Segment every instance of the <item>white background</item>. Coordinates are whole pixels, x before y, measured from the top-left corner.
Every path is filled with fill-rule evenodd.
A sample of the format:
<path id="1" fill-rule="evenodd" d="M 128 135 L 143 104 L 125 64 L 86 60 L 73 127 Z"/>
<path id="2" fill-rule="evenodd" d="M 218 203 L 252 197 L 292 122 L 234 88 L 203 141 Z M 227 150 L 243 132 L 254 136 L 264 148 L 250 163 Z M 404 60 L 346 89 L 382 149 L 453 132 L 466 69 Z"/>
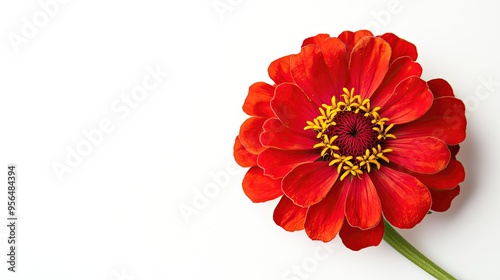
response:
<path id="1" fill-rule="evenodd" d="M 50 0 L 36 1 L 1 1 L 0 9 L 0 127 L 0 179 L 6 183 L 7 164 L 16 163 L 18 170 L 18 261 L 16 274 L 7 271 L 6 188 L 2 188 L 0 218 L 0 279 L 115 279 L 433 279 L 385 244 L 356 252 L 345 249 L 338 238 L 325 245 L 309 240 L 304 232 L 289 233 L 274 224 L 271 214 L 277 201 L 260 204 L 252 204 L 240 188 L 245 169 L 233 168 L 232 146 L 240 124 L 246 117 L 241 108 L 249 85 L 257 81 L 271 82 L 267 75 L 268 64 L 278 57 L 297 52 L 303 39 L 320 33 L 337 35 L 344 30 L 370 29 L 377 34 L 392 32 L 416 44 L 425 79 L 446 78 L 468 107 L 468 136 L 458 157 L 466 166 L 467 178 L 448 212 L 431 214 L 413 230 L 399 231 L 425 254 L 460 279 L 498 279 L 500 252 L 499 124 L 500 88 L 500 5 L 494 0 L 477 2 L 384 0 L 380 1 L 249 1 L 245 0 L 163 1 L 124 1 L 70 0 L 58 6 L 44 22 L 42 5 Z M 98 129 L 100 122 L 107 119 L 113 126 L 85 157 L 58 180 L 53 164 L 67 164 L 68 149 L 73 150 L 87 140 L 82 132 Z M 170 73 L 125 115 L 111 106 L 125 106 L 120 98 L 130 96 L 148 75 L 147 67 Z M 23 33 L 28 21 L 40 25 L 25 37 Z M 212 191 L 205 202 L 199 196 L 207 188 Z M 195 210 L 188 216 L 182 216 L 180 208 Z"/>

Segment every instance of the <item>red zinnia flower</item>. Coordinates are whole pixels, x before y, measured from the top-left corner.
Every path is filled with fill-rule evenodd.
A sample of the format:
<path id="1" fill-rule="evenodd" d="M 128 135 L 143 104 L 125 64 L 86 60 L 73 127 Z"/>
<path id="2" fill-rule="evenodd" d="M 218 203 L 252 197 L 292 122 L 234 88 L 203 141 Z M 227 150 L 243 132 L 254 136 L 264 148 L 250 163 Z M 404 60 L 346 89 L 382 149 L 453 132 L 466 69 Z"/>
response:
<path id="1" fill-rule="evenodd" d="M 458 184 L 464 180 L 465 174 L 463 166 L 455 157 L 459 148 L 458 144 L 464 140 L 466 123 L 464 103 L 454 96 L 451 86 L 444 79 L 435 79 L 427 82 L 421 79 L 422 67 L 416 62 L 417 52 L 414 45 L 390 33 L 375 37 L 367 30 L 353 32 L 345 31 L 336 38 L 321 34 L 304 40 L 300 53 L 283 57 L 271 63 L 268 70 L 274 85 L 259 82 L 251 86 L 243 107 L 244 112 L 251 116 L 242 125 L 234 147 L 235 160 L 243 167 L 250 167 L 243 181 L 244 192 L 253 202 L 262 202 L 281 197 L 274 213 L 275 222 L 288 231 L 304 230 L 311 239 L 327 242 L 339 234 L 346 246 L 354 250 L 379 244 L 384 234 L 384 219 L 397 228 L 412 228 L 422 220 L 429 210 L 446 211 L 459 191 Z"/>

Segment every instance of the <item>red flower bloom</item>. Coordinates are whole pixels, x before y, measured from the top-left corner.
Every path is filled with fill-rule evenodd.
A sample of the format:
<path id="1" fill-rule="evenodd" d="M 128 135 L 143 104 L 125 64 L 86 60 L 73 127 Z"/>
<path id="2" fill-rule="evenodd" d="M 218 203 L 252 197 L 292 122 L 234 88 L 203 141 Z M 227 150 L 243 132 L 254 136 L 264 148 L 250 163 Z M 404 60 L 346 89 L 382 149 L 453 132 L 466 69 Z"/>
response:
<path id="1" fill-rule="evenodd" d="M 416 62 L 417 52 L 414 45 L 390 33 L 375 37 L 367 30 L 354 32 L 345 31 L 336 38 L 321 34 L 304 40 L 300 53 L 283 57 L 271 63 L 268 70 L 274 85 L 259 82 L 251 86 L 243 107 L 244 112 L 251 116 L 242 125 L 234 147 L 235 160 L 243 167 L 250 167 L 243 181 L 244 192 L 253 202 L 262 202 L 281 197 L 274 213 L 275 222 L 288 231 L 304 230 L 311 239 L 327 242 L 333 239 L 338 233 L 347 247 L 356 250 L 379 244 L 384 234 L 383 218 L 397 228 L 412 228 L 422 220 L 429 210 L 446 211 L 454 197 L 459 194 L 459 183 L 465 179 L 464 167 L 455 157 L 459 149 L 458 144 L 464 140 L 466 123 L 464 103 L 454 96 L 451 86 L 444 79 L 435 79 L 428 82 L 421 79 L 422 67 Z"/>

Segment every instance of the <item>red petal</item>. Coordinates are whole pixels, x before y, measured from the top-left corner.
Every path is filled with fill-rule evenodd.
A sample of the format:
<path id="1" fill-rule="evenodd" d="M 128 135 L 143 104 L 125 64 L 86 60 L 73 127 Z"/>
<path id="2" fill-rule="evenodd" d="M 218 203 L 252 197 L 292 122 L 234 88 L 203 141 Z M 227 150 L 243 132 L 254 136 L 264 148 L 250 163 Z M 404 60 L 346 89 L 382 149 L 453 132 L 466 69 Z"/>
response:
<path id="1" fill-rule="evenodd" d="M 413 60 L 415 61 L 416 60 L 418 55 L 417 52 L 415 45 L 405 40 L 400 38 L 394 34 L 392 33 L 387 33 L 380 36 L 382 38 L 387 42 L 388 42 L 391 47 L 392 51 L 391 62 L 400 57 L 409 57 Z"/>
<path id="2" fill-rule="evenodd" d="M 347 31 L 342 32 L 338 37 L 345 45 L 346 47 L 346 52 L 348 56 L 349 56 L 352 50 L 357 43 L 361 38 L 368 37 L 373 37 L 373 35 L 370 31 L 366 30 L 360 30 L 355 32 Z"/>
<path id="3" fill-rule="evenodd" d="M 450 160 L 450 152 L 446 144 L 442 141 L 433 137 L 422 137 L 418 138 L 401 138 L 387 141 L 387 148 L 391 148 L 393 151 L 387 154 L 389 160 L 394 163 L 400 165 L 409 170 L 414 172 L 431 174 L 436 173 L 444 169 Z"/>
<path id="4" fill-rule="evenodd" d="M 344 245 L 350 249 L 356 251 L 371 246 L 378 246 L 383 238 L 384 232 L 384 224 L 381 220 L 376 226 L 370 229 L 366 230 L 362 230 L 358 228 L 352 227 L 346 222 L 344 222 L 339 234 L 341 238 Z"/>
<path id="5" fill-rule="evenodd" d="M 271 101 L 271 106 L 276 115 L 284 125 L 299 132 L 304 132 L 304 128 L 307 124 L 307 121 L 313 121 L 319 114 L 318 106 L 313 104 L 308 98 L 302 90 L 295 85 L 287 83 L 283 84 L 280 84 L 276 89 L 275 97 Z"/>
<path id="6" fill-rule="evenodd" d="M 381 83 L 385 76 L 389 67 L 389 62 L 391 54 L 390 46 L 383 39 L 372 37 L 366 37 L 358 41 L 352 51 L 349 63 L 351 83 L 352 87 L 354 87 L 355 93 L 360 95 L 362 99 L 369 98 L 371 96 Z"/>
<path id="7" fill-rule="evenodd" d="M 346 205 L 346 218 L 351 226 L 360 228 L 364 230 L 375 227 L 380 222 L 382 215 L 382 210 L 380 201 L 376 190 L 372 182 L 368 173 L 363 173 L 358 180 L 357 178 L 352 180 Z"/>
<path id="8" fill-rule="evenodd" d="M 327 161 L 320 161 L 316 162 L 312 162 L 299 165 L 295 168 L 283 178 L 282 187 L 283 192 L 296 204 L 303 207 L 307 207 L 317 203 L 325 197 L 336 181 L 339 175 L 336 168 L 328 166 L 329 162 Z"/>
<path id="9" fill-rule="evenodd" d="M 336 101 L 340 99 L 344 88 L 348 79 L 348 63 L 345 45 L 340 39 L 336 38 L 328 38 L 321 46 L 325 62 L 330 72 L 331 76 L 332 85 L 332 89 L 331 93 L 336 97 Z"/>
<path id="10" fill-rule="evenodd" d="M 448 97 L 454 97 L 455 95 L 454 96 L 453 90 L 451 86 L 446 80 L 440 78 L 438 79 L 434 79 L 427 82 L 429 87 L 431 91 L 434 95 L 434 98 L 450 96 Z"/>
<path id="11" fill-rule="evenodd" d="M 307 234 L 311 239 L 326 242 L 331 241 L 337 234 L 341 228 L 344 220 L 346 199 L 349 188 L 349 183 L 347 179 L 345 182 L 338 181 L 333 187 L 326 197 L 318 203 L 310 207 L 307 213 L 305 224 L 305 229 Z"/>
<path id="12" fill-rule="evenodd" d="M 432 104 L 433 96 L 427 86 L 427 83 L 418 77 L 409 77 L 398 84 L 390 98 L 380 111 L 381 115 L 390 119 L 390 123 L 399 124 L 412 121 L 422 116 L 428 111 Z"/>
<path id="13" fill-rule="evenodd" d="M 313 45 L 321 46 L 324 42 L 326 39 L 330 38 L 329 34 L 319 34 L 315 36 L 307 38 L 303 41 L 302 47 L 312 44 Z"/>
<path id="14" fill-rule="evenodd" d="M 241 143 L 238 135 L 235 140 L 234 146 L 233 149 L 233 155 L 235 159 L 235 160 L 240 166 L 245 167 L 249 167 L 253 166 L 257 164 L 257 155 L 248 152 Z"/>
<path id="15" fill-rule="evenodd" d="M 460 183 L 464 181 L 465 177 L 465 171 L 463 165 L 458 160 L 452 159 L 449 163 L 445 169 L 435 174 L 422 174 L 416 173 L 412 175 L 416 178 L 429 188 L 442 190 L 445 189 L 450 189 L 456 187 Z"/>
<path id="16" fill-rule="evenodd" d="M 442 97 L 434 100 L 434 101 L 431 107 L 423 116 L 412 122 L 395 127 L 392 133 L 398 136 L 407 138 L 411 137 L 432 136 L 440 139 L 451 145 L 455 145 L 463 141 L 466 136 L 466 129 L 465 106 L 461 100 L 453 97 Z"/>
<path id="17" fill-rule="evenodd" d="M 375 170 L 370 173 L 371 178 L 376 188 L 380 198 L 384 215 L 388 222 L 399 228 L 412 228 L 424 218 L 431 206 L 431 198 L 429 190 L 419 181 L 414 177 L 381 165 L 380 170 Z"/>
<path id="18" fill-rule="evenodd" d="M 448 190 L 436 190 L 430 189 L 430 191 L 432 198 L 432 205 L 431 209 L 435 211 L 442 212 L 443 212 L 449 209 L 451 205 L 452 200 L 457 196 L 459 195 L 460 191 L 460 186 L 456 186 L 455 188 Z"/>
<path id="19" fill-rule="evenodd" d="M 408 57 L 400 57 L 393 62 L 390 66 L 384 79 L 379 87 L 370 99 L 373 108 L 376 106 L 383 107 L 385 103 L 389 100 L 398 84 L 402 81 L 409 77 L 414 76 L 420 77 L 422 71 L 422 67 L 418 63 L 413 61 Z"/>
<path id="20" fill-rule="evenodd" d="M 267 118 L 259 117 L 251 117 L 246 120 L 240 127 L 239 137 L 241 144 L 245 147 L 247 151 L 254 154 L 258 154 L 266 149 L 266 148 L 262 146 L 259 139 L 260 135 L 263 131 L 262 127 Z"/>
<path id="21" fill-rule="evenodd" d="M 260 140 L 263 145 L 268 147 L 272 147 L 280 149 L 293 150 L 299 150 L 312 149 L 314 145 L 318 143 L 318 139 L 317 139 L 315 134 L 309 130 L 303 132 L 299 132 L 290 129 L 283 125 L 281 121 L 275 118 L 269 119 L 263 124 L 264 132 L 260 136 Z"/>
<path id="22" fill-rule="evenodd" d="M 278 59 L 272 62 L 268 68 L 268 73 L 271 79 L 278 85 L 285 82 L 293 82 L 293 79 L 290 72 L 290 61 L 291 55 L 289 55 Z"/>
<path id="23" fill-rule="evenodd" d="M 335 94 L 334 89 L 334 85 L 331 78 L 329 70 L 327 66 L 320 48 L 314 45 L 307 45 L 301 49 L 300 53 L 291 57 L 291 73 L 295 82 L 317 106 L 321 106 L 322 103 L 331 104 L 331 97 Z"/>
<path id="24" fill-rule="evenodd" d="M 244 178 L 242 183 L 244 192 L 251 201 L 256 202 L 263 202 L 274 199 L 282 195 L 281 184 L 281 179 L 276 180 L 264 175 L 264 170 L 257 166 L 254 166 L 248 170 Z"/>
<path id="25" fill-rule="evenodd" d="M 266 83 L 262 82 L 257 82 L 250 86 L 249 91 L 244 103 L 243 108 L 244 112 L 251 116 L 270 117 L 275 116 L 270 106 L 270 102 L 274 94 L 274 87 Z"/>
<path id="26" fill-rule="evenodd" d="M 295 231 L 304 229 L 304 223 L 306 215 L 308 208 L 303 208 L 296 205 L 288 198 L 284 195 L 280 200 L 274 211 L 273 218 L 276 224 L 288 231 Z"/>
<path id="27" fill-rule="evenodd" d="M 320 153 L 316 150 L 282 150 L 270 148 L 263 152 L 259 155 L 257 161 L 259 166 L 260 166 L 265 170 L 265 174 L 270 176 L 273 178 L 282 178 L 288 173 L 295 167 L 300 164 L 305 163 L 312 162 L 316 160 L 320 157 Z"/>

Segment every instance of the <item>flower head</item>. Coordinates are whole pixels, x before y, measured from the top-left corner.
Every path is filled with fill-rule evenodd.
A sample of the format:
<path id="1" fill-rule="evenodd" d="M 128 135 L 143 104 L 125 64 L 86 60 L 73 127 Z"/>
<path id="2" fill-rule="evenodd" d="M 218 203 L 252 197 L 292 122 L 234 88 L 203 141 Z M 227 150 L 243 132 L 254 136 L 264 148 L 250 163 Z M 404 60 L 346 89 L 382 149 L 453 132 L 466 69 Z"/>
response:
<path id="1" fill-rule="evenodd" d="M 464 180 L 465 174 L 463 166 L 456 158 L 460 143 L 465 139 L 465 108 L 463 102 L 455 97 L 451 87 L 444 79 L 435 79 L 427 82 L 421 79 L 422 67 L 416 62 L 417 54 L 415 46 L 391 33 L 375 37 L 367 30 L 344 32 L 337 37 L 321 34 L 304 40 L 300 53 L 283 57 L 272 62 L 268 69 L 273 85 L 261 82 L 252 84 L 242 110 L 250 116 L 242 125 L 234 147 L 235 160 L 242 166 L 250 167 L 243 181 L 243 190 L 253 202 L 262 202 L 281 197 L 274 213 L 275 222 L 288 231 L 304 230 L 311 239 L 327 242 L 339 234 L 346 246 L 354 250 L 379 244 L 384 234 L 384 219 L 397 228 L 412 228 L 422 220 L 429 210 L 446 211 L 459 191 L 458 184 Z"/>

